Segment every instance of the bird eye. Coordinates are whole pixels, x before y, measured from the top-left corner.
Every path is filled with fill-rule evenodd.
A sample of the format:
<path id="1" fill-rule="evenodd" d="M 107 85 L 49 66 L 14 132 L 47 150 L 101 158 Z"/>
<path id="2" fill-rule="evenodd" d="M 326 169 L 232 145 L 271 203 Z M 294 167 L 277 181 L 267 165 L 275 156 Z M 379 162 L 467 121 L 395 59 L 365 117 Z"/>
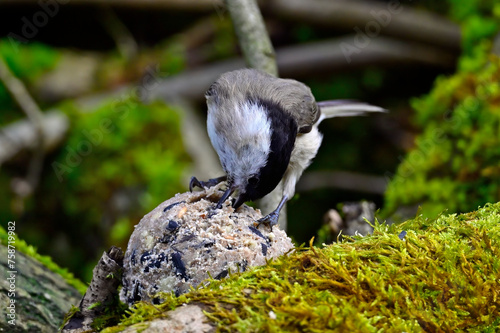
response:
<path id="1" fill-rule="evenodd" d="M 259 180 L 256 176 L 252 176 L 254 177 L 250 177 L 248 181 L 249 184 L 253 186 L 257 185 L 257 184 Z"/>

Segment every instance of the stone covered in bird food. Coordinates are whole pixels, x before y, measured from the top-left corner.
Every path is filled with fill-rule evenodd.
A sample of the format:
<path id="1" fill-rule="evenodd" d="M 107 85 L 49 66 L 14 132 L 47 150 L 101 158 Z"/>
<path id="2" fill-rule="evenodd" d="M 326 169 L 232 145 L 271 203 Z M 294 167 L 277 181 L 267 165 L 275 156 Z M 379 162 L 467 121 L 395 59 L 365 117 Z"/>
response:
<path id="1" fill-rule="evenodd" d="M 219 185 L 200 192 L 179 194 L 163 203 L 143 218 L 136 227 L 130 239 L 124 260 L 123 286 L 120 297 L 125 302 L 131 304 L 140 300 L 148 300 L 154 303 L 160 301 L 155 295 L 159 292 L 173 292 L 178 295 L 187 292 L 191 286 L 197 286 L 204 280 L 210 277 L 221 279 L 232 273 L 245 271 L 250 266 L 265 265 L 267 260 L 284 254 L 293 249 L 293 245 L 286 233 L 275 226 L 271 230 L 269 226 L 262 225 L 257 228 L 254 222 L 263 217 L 260 211 L 244 205 L 235 210 L 230 206 L 231 198 L 225 202 L 221 209 L 214 210 L 216 203 L 222 194 Z"/>

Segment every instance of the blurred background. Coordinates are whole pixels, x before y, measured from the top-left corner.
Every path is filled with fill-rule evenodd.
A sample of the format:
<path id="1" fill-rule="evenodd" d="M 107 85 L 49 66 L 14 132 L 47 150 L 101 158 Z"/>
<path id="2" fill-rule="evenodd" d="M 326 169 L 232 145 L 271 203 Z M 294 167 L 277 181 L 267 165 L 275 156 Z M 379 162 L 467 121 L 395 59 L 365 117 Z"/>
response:
<path id="1" fill-rule="evenodd" d="M 15 219 L 17 235 L 88 283 L 97 258 L 113 244 L 125 249 L 130 234 L 143 215 L 178 192 L 186 191 L 190 176 L 206 179 L 223 175 L 206 133 L 204 92 L 220 73 L 245 66 L 227 10 L 219 0 L 86 0 L 4 0 L 0 2 L 0 220 L 3 226 Z M 277 57 L 280 75 L 308 83 L 317 99 L 356 99 L 387 108 L 388 114 L 326 121 L 320 126 L 325 138 L 318 155 L 297 186 L 297 195 L 288 204 L 288 233 L 299 244 L 319 235 L 319 244 L 336 239 L 323 222 L 328 209 L 340 209 L 343 202 L 374 201 L 381 219 L 399 220 L 419 214 L 432 217 L 439 213 L 468 211 L 500 199 L 500 60 L 499 30 L 500 5 L 493 0 L 399 1 L 269 0 L 259 2 Z"/>

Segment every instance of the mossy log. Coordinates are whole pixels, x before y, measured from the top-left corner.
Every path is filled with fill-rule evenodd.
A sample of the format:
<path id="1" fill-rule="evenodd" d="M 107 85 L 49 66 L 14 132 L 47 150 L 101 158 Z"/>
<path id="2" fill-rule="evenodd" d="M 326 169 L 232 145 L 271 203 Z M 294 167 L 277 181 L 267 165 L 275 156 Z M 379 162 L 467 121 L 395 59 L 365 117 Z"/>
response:
<path id="1" fill-rule="evenodd" d="M 208 331 L 235 332 L 300 332 L 304 331 L 355 332 L 448 332 L 473 331 L 496 332 L 500 327 L 500 203 L 487 205 L 473 212 L 459 215 L 441 215 L 433 219 L 418 217 L 401 224 L 389 226 L 376 223 L 373 234 L 365 237 L 352 237 L 323 248 L 300 248 L 293 253 L 241 274 L 235 274 L 223 281 L 212 280 L 203 287 L 177 297 L 170 295 L 162 295 L 165 302 L 160 305 L 137 303 L 117 326 L 107 328 L 102 332 L 157 332 L 160 323 L 176 323 L 176 332 L 186 332 L 194 325 L 205 325 Z M 187 305 L 199 307 L 205 311 L 195 321 L 179 327 L 174 319 L 176 311 Z"/>
<path id="2" fill-rule="evenodd" d="M 7 332 L 56 332 L 61 324 L 65 313 L 69 311 L 72 304 L 77 304 L 82 295 L 75 288 L 71 286 L 58 274 L 52 271 L 34 258 L 12 248 L 8 249 L 5 245 L 0 244 L 0 270 L 2 278 L 0 282 L 0 331 Z M 8 257 L 9 253 L 14 256 Z"/>

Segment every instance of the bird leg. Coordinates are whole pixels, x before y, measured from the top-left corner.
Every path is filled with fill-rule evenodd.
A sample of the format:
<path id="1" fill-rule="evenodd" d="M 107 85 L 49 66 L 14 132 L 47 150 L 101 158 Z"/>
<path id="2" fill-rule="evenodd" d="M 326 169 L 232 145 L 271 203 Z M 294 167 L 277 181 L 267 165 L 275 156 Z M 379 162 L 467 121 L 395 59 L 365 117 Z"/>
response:
<path id="1" fill-rule="evenodd" d="M 189 184 L 189 188 L 190 192 L 192 192 L 194 187 L 207 188 L 213 187 L 214 186 L 222 182 L 227 180 L 227 175 L 216 178 L 212 178 L 207 181 L 199 181 L 196 177 L 192 177 Z"/>
<path id="2" fill-rule="evenodd" d="M 284 195 L 281 200 L 276 209 L 264 217 L 256 221 L 258 227 L 262 224 L 267 224 L 271 227 L 271 231 L 273 226 L 278 224 L 279 219 L 279 215 L 281 210 L 288 199 L 289 198 L 285 195 Z"/>

